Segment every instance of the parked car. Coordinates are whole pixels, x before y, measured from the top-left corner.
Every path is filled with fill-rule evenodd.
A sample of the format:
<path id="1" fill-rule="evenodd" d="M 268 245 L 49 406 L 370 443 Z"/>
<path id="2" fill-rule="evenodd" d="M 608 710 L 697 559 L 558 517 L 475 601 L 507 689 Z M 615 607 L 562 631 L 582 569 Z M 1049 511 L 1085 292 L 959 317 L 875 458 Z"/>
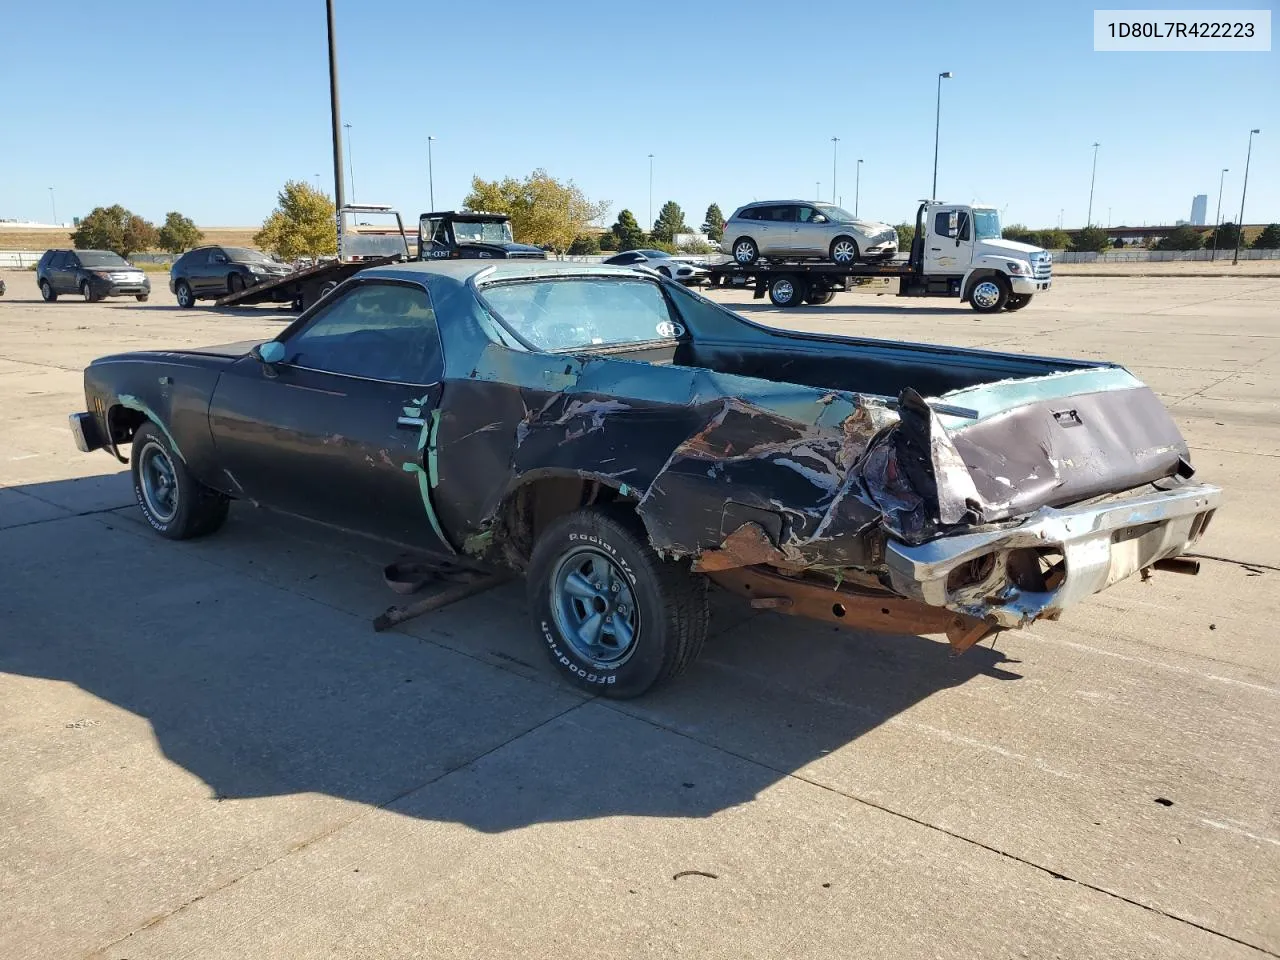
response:
<path id="1" fill-rule="evenodd" d="M 655 270 L 662 275 L 689 286 L 694 286 L 704 282 L 708 274 L 706 269 L 660 250 L 650 249 L 636 249 L 617 254 L 603 261 L 609 265 L 644 267 Z"/>
<path id="2" fill-rule="evenodd" d="M 1193 481 L 1188 446 L 1155 394 L 1119 365 L 792 331 L 761 326 L 665 278 L 620 267 L 552 262 L 471 259 L 390 264 L 362 270 L 265 342 L 147 350 L 97 359 L 84 372 L 86 411 L 69 417 L 79 450 L 131 451 L 131 478 L 142 516 L 159 535 L 175 540 L 209 534 L 224 524 L 231 498 L 262 504 L 400 544 L 419 553 L 525 572 L 534 636 L 566 680 L 609 697 L 635 696 L 686 668 L 708 633 L 708 578 L 764 608 L 889 633 L 944 633 L 959 652 L 996 630 L 1027 626 L 1139 571 L 1192 563 L 1178 558 L 1203 532 L 1221 498 L 1218 487 Z"/>
<path id="3" fill-rule="evenodd" d="M 200 299 L 214 299 L 246 289 L 266 280 L 271 280 L 288 275 L 293 268 L 256 249 L 214 245 L 198 247 L 182 255 L 171 267 L 169 286 L 181 307 L 190 308 Z"/>
<path id="4" fill-rule="evenodd" d="M 3 296 L 6 292 L 6 285 L 4 279 L 0 277 L 0 296 Z"/>
<path id="5" fill-rule="evenodd" d="M 112 251 L 54 249 L 45 252 L 38 263 L 36 270 L 37 283 L 42 297 L 46 302 L 56 301 L 59 295 L 79 293 L 86 302 L 95 302 L 109 296 L 133 296 L 139 301 L 147 301 L 150 291 L 150 282 L 143 271 Z"/>
<path id="6" fill-rule="evenodd" d="M 898 237 L 895 229 L 889 224 L 859 219 L 836 205 L 793 200 L 756 202 L 738 208 L 726 222 L 720 251 L 730 254 L 740 265 L 751 265 L 758 258 L 826 258 L 840 264 L 852 264 L 860 260 L 890 259 L 898 253 Z"/>

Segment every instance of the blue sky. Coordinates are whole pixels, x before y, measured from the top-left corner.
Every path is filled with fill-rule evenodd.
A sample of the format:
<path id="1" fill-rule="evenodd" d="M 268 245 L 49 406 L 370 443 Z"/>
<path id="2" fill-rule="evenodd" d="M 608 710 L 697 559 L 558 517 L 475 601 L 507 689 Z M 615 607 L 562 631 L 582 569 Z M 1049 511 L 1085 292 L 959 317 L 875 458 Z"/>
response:
<path id="1" fill-rule="evenodd" d="M 1187 218 L 1193 194 L 1207 193 L 1213 218 L 1220 168 L 1228 166 L 1222 218 L 1236 218 L 1249 128 L 1256 127 L 1246 221 L 1280 221 L 1280 66 L 1276 53 L 1094 53 L 1091 3 L 1019 4 L 978 2 L 639 4 L 602 2 L 472 3 L 337 0 L 343 120 L 351 123 L 356 200 L 391 203 L 412 216 L 428 207 L 426 137 L 433 134 L 436 207 L 458 205 L 473 174 L 492 179 L 543 168 L 648 223 L 650 153 L 654 153 L 653 207 L 674 198 L 695 226 L 711 200 L 728 212 L 753 199 L 832 194 L 832 136 L 840 136 L 837 192 L 852 209 L 856 158 L 863 158 L 860 214 L 894 222 L 909 219 L 931 184 L 936 73 L 955 71 L 943 87 L 939 196 L 1004 208 L 1006 223 L 1081 225 L 1087 211 L 1092 143 L 1100 140 L 1094 221 L 1131 224 Z M 223 0 L 218 4 L 149 0 L 118 4 L 65 0 L 57 8 L 9 0 L 0 25 L 0 217 L 49 220 L 52 185 L 60 221 L 116 201 L 156 221 L 175 208 L 205 225 L 248 225 L 262 221 L 287 177 L 332 184 L 323 0 Z"/>

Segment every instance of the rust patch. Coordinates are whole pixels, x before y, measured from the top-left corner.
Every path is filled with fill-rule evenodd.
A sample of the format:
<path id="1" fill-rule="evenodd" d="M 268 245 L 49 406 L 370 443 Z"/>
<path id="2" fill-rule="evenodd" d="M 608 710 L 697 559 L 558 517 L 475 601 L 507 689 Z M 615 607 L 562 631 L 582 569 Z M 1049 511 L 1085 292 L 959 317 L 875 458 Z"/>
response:
<path id="1" fill-rule="evenodd" d="M 693 569 L 698 572 L 719 571 L 757 564 L 787 564 L 787 558 L 772 542 L 763 528 L 755 522 L 747 522 L 740 526 L 724 540 L 719 548 L 703 552 L 693 565 Z"/>

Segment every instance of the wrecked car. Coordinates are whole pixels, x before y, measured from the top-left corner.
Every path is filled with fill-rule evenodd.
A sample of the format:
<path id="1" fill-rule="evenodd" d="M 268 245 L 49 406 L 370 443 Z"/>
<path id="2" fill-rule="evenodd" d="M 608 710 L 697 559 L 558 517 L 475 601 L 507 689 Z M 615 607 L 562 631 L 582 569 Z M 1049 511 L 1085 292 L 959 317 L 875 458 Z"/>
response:
<path id="1" fill-rule="evenodd" d="M 945 636 L 959 652 L 991 633 L 1046 619 L 1133 573 L 1192 565 L 1180 556 L 1204 531 L 1221 499 L 1218 487 L 1193 481 L 1186 443 L 1154 393 L 1119 365 L 788 331 L 761 326 L 668 279 L 619 267 L 467 260 L 386 265 L 359 272 L 270 341 L 203 348 L 142 351 L 97 359 L 84 371 L 87 410 L 70 416 L 77 446 L 129 459 L 138 506 L 157 534 L 177 540 L 213 532 L 224 522 L 230 500 L 250 501 L 374 536 L 452 562 L 525 573 L 535 636 L 568 681 L 610 697 L 634 696 L 683 670 L 698 653 L 707 631 L 709 580 L 743 596 L 752 606 L 864 629 Z"/>

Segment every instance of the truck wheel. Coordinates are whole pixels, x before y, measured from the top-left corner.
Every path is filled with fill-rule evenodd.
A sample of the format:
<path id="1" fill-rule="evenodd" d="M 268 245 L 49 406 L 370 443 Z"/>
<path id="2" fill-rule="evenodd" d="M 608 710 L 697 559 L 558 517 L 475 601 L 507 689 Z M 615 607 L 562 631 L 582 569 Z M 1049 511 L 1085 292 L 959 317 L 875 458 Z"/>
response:
<path id="1" fill-rule="evenodd" d="M 1031 302 L 1032 295 L 1025 295 L 1011 294 L 1008 299 L 1005 305 L 1005 309 L 1009 311 L 1015 311 L 1021 309 Z"/>
<path id="2" fill-rule="evenodd" d="M 56 302 L 58 294 L 53 291 L 51 286 L 47 280 L 41 280 L 39 286 L 42 299 L 47 302 Z"/>
<path id="3" fill-rule="evenodd" d="M 806 293 L 806 284 L 800 277 L 793 275 L 782 275 L 773 279 L 769 285 L 769 296 L 772 303 L 776 306 L 786 308 L 798 307 L 804 301 Z"/>
<path id="4" fill-rule="evenodd" d="M 167 435 L 154 424 L 147 422 L 136 431 L 132 444 L 131 473 L 135 496 L 144 517 L 156 532 L 169 539 L 180 540 L 201 536 L 217 530 L 227 518 L 229 502 L 227 497 L 202 485 L 190 475 L 183 460 L 174 451 Z"/>
<path id="5" fill-rule="evenodd" d="M 641 524 L 631 511 L 617 507 L 588 507 L 558 518 L 538 539 L 528 568 L 527 589 L 534 624 L 553 664 L 565 679 L 582 690 L 612 698 L 632 698 L 681 673 L 699 654 L 706 636 L 709 617 L 706 579 L 693 574 L 688 563 L 662 560 L 650 547 Z"/>
<path id="6" fill-rule="evenodd" d="M 970 299 L 971 307 L 976 311 L 982 313 L 990 313 L 999 312 L 1005 305 L 1010 296 L 1010 290 L 1007 280 L 1002 276 L 998 274 L 979 279 L 970 290 Z"/>
<path id="7" fill-rule="evenodd" d="M 743 237 L 735 241 L 733 248 L 734 261 L 744 266 L 754 263 L 759 258 L 759 252 L 757 244 L 751 238 Z"/>
<path id="8" fill-rule="evenodd" d="M 317 299 L 321 299 L 332 293 L 338 285 L 338 281 L 330 280 L 320 287 L 317 297 Z"/>
<path id="9" fill-rule="evenodd" d="M 831 290 L 825 290 L 821 291 L 811 291 L 806 297 L 804 301 L 812 305 L 823 305 L 830 302 L 834 298 L 835 292 Z"/>
<path id="10" fill-rule="evenodd" d="M 178 305 L 182 308 L 190 308 L 194 306 L 195 300 L 193 293 L 189 285 L 186 281 L 178 281 L 175 287 L 175 294 Z"/>
<path id="11" fill-rule="evenodd" d="M 832 241 L 829 250 L 829 257 L 833 262 L 843 265 L 851 265 L 858 261 L 860 254 L 856 240 L 848 236 L 839 236 Z"/>

